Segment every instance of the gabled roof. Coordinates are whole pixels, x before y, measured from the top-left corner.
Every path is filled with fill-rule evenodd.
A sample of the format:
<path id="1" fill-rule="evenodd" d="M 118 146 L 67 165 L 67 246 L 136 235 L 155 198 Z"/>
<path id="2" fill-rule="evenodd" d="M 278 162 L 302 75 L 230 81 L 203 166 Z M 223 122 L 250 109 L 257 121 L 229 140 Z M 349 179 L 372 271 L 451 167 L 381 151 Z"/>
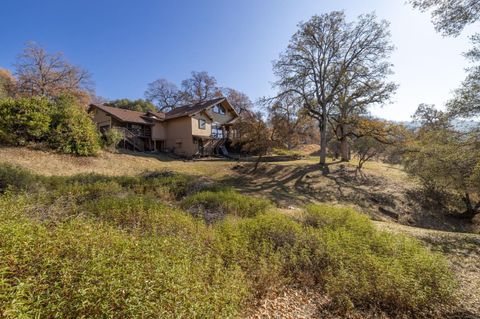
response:
<path id="1" fill-rule="evenodd" d="M 113 107 L 103 105 L 91 104 L 89 108 L 89 111 L 94 107 L 99 109 L 109 114 L 118 120 L 124 122 L 140 124 L 149 125 L 153 124 L 151 120 L 162 120 L 165 118 L 165 114 L 161 112 L 155 112 L 151 111 L 145 112 L 140 112 L 134 111 Z M 152 114 L 155 118 L 151 117 Z"/>
<path id="2" fill-rule="evenodd" d="M 184 116 L 190 116 L 202 112 L 210 107 L 220 103 L 226 102 L 233 112 L 237 114 L 233 107 L 230 105 L 225 97 L 221 97 L 205 101 L 178 107 L 166 113 L 165 119 L 169 119 L 176 118 Z"/>
<path id="3" fill-rule="evenodd" d="M 152 125 L 155 120 L 161 121 L 186 116 L 191 116 L 199 113 L 213 106 L 221 103 L 226 106 L 238 117 L 238 114 L 225 97 L 220 97 L 210 100 L 196 103 L 182 106 L 174 109 L 166 113 L 153 111 L 141 112 L 134 111 L 113 107 L 103 105 L 91 104 L 89 108 L 89 112 L 93 108 L 97 108 L 105 112 L 120 121 L 124 122 L 148 125 Z M 232 123 L 236 119 L 232 119 Z"/>

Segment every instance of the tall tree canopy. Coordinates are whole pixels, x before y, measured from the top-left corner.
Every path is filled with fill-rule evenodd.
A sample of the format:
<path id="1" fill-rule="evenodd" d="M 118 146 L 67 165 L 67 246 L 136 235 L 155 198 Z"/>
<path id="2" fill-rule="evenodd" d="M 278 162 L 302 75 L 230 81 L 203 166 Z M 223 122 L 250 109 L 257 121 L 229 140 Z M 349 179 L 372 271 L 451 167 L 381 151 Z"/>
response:
<path id="1" fill-rule="evenodd" d="M 480 34 L 476 34 L 472 38 L 474 46 L 470 51 L 465 54 L 468 60 L 474 64 L 471 67 L 467 68 L 467 74 L 466 78 L 455 92 L 454 98 L 448 102 L 447 106 L 450 112 L 453 116 L 467 117 L 480 115 Z"/>
<path id="2" fill-rule="evenodd" d="M 345 91 L 350 92 L 356 101 L 370 96 L 371 92 L 369 85 L 357 90 L 356 86 L 361 86 L 362 76 L 370 81 L 369 76 L 376 74 L 381 76 L 376 80 L 382 83 L 380 90 L 384 88 L 382 81 L 389 68 L 385 61 L 392 49 L 389 40 L 388 24 L 384 21 L 378 22 L 374 14 L 359 16 L 357 23 L 348 23 L 344 13 L 336 11 L 327 14 L 313 16 L 310 20 L 299 24 L 299 30 L 293 35 L 287 48 L 274 64 L 274 72 L 278 79 L 274 85 L 279 89 L 279 97 L 285 94 L 297 94 L 303 101 L 303 106 L 311 116 L 319 120 L 321 135 L 320 163 L 325 174 L 329 171 L 326 165 L 327 143 L 327 126 L 331 111 L 338 103 L 339 96 Z"/>
<path id="3" fill-rule="evenodd" d="M 245 112 L 252 111 L 254 106 L 253 103 L 249 97 L 244 93 L 234 89 L 230 88 L 223 88 L 222 91 L 223 96 L 227 98 L 230 103 L 240 115 L 244 114 Z"/>
<path id="4" fill-rule="evenodd" d="M 124 99 L 117 99 L 119 100 L 114 100 L 106 103 L 104 104 L 113 107 L 135 111 L 141 112 L 154 111 L 156 110 L 156 107 L 151 102 L 141 99 L 134 100 Z"/>
<path id="5" fill-rule="evenodd" d="M 466 25 L 479 21 L 480 15 L 480 0 L 408 0 L 414 7 L 424 11 L 431 11 L 432 17 L 432 22 L 434 23 L 436 30 L 445 35 L 451 35 L 455 36 L 459 35 Z"/>
<path id="6" fill-rule="evenodd" d="M 156 105 L 157 109 L 161 111 L 169 111 L 179 106 L 200 102 L 222 96 L 226 97 L 239 114 L 253 109 L 253 103 L 246 94 L 237 90 L 230 88 L 222 88 L 217 85 L 217 81 L 215 77 L 210 75 L 205 71 L 199 72 L 193 71 L 190 78 L 185 79 L 181 83 L 181 90 L 173 83 L 165 79 L 159 79 L 149 83 L 145 94 L 145 98 Z"/>
<path id="7" fill-rule="evenodd" d="M 18 89 L 20 94 L 27 96 L 34 96 L 57 97 L 63 94 L 68 94 L 80 97 L 84 95 L 88 92 L 92 91 L 92 84 L 91 77 L 89 72 L 77 66 L 72 65 L 67 61 L 62 53 L 48 53 L 41 47 L 34 43 L 29 43 L 22 53 L 19 56 L 15 66 L 15 72 L 18 82 Z"/>
<path id="8" fill-rule="evenodd" d="M 201 72 L 197 72 L 193 71 L 191 74 L 191 77 L 182 81 L 182 98 L 185 103 L 195 103 L 200 102 L 220 96 L 221 94 L 220 90 L 217 86 L 217 82 L 216 78 L 210 75 L 206 71 Z"/>
<path id="9" fill-rule="evenodd" d="M 165 79 L 158 79 L 148 84 L 145 94 L 146 99 L 155 103 L 159 111 L 168 111 L 180 105 L 182 102 L 183 95 L 175 84 L 170 82 Z"/>

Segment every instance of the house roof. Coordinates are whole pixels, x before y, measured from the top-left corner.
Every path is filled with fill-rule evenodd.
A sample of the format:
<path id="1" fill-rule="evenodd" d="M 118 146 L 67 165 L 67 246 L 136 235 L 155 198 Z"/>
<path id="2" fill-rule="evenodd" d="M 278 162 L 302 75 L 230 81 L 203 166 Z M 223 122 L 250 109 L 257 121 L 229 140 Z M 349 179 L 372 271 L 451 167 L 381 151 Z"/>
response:
<path id="1" fill-rule="evenodd" d="M 141 112 L 134 111 L 113 107 L 103 105 L 91 104 L 89 108 L 89 112 L 94 107 L 99 109 L 109 114 L 118 120 L 123 122 L 152 125 L 154 120 L 160 120 L 160 121 L 172 119 L 180 117 L 193 115 L 203 111 L 210 107 L 223 102 L 226 105 L 237 115 L 238 115 L 234 108 L 230 104 L 224 96 L 210 100 L 196 103 L 182 106 L 174 109 L 166 113 L 153 111 Z M 234 120 L 230 121 L 233 123 Z"/>
<path id="2" fill-rule="evenodd" d="M 184 116 L 188 116 L 196 114 L 212 106 L 222 102 L 226 101 L 226 98 L 222 97 L 219 97 L 214 99 L 197 103 L 187 105 L 176 108 L 168 112 L 167 112 L 165 117 L 167 120 L 170 119 Z"/>
<path id="3" fill-rule="evenodd" d="M 119 120 L 124 122 L 149 125 L 153 124 L 150 117 L 147 115 L 151 114 L 155 116 L 153 119 L 157 119 L 161 120 L 165 118 L 165 114 L 160 112 L 156 112 L 150 111 L 146 113 L 142 112 L 133 111 L 119 108 L 106 106 L 104 105 L 91 104 L 89 110 L 93 107 L 95 107 L 109 114 Z"/>

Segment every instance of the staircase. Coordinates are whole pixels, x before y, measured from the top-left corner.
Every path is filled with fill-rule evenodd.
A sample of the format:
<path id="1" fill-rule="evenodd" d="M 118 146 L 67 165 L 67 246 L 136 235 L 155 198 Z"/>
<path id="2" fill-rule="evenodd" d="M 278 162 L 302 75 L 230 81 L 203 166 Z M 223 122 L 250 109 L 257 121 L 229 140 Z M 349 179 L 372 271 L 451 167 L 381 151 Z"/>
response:
<path id="1" fill-rule="evenodd" d="M 226 138 L 222 139 L 217 139 L 209 140 L 204 146 L 204 155 L 228 155 L 228 152 L 225 146 L 225 144 L 227 140 Z"/>
<path id="2" fill-rule="evenodd" d="M 228 152 L 225 146 L 225 144 L 227 140 L 226 138 L 222 138 L 215 142 L 213 153 L 219 155 L 228 155 Z"/>
<path id="3" fill-rule="evenodd" d="M 144 152 L 145 150 L 145 145 L 143 140 L 141 139 L 135 134 L 126 128 L 122 127 L 121 128 L 117 128 L 123 133 L 123 144 L 125 149 L 126 142 L 127 143 L 132 146 L 133 150 L 135 151 Z"/>

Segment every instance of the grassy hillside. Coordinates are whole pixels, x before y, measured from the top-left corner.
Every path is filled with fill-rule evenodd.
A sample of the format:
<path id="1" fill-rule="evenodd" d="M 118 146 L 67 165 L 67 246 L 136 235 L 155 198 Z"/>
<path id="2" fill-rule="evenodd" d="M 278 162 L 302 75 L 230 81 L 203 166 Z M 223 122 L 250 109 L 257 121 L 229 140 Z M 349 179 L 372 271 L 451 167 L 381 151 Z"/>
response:
<path id="1" fill-rule="evenodd" d="M 165 156 L 151 155 L 101 153 L 98 157 L 81 158 L 24 148 L 0 148 L 0 162 L 26 168 L 41 175 L 25 175 L 22 171 L 17 175 L 0 176 L 0 180 L 18 184 L 22 194 L 26 189 L 29 210 L 25 220 L 31 222 L 31 212 L 42 212 L 50 217 L 37 216 L 32 220 L 43 222 L 59 216 L 63 222 L 65 213 L 76 220 L 80 217 L 91 221 L 94 212 L 93 226 L 98 230 L 99 207 L 113 214 L 108 216 L 116 221 L 128 215 L 136 230 L 147 222 L 139 221 L 146 218 L 149 224 L 165 223 L 165 219 L 157 219 L 146 213 L 137 216 L 137 205 L 145 205 L 159 211 L 158 201 L 162 204 L 164 216 L 179 215 L 204 227 L 208 224 L 206 237 L 210 239 L 217 226 L 231 219 L 238 220 L 255 218 L 257 209 L 261 214 L 279 214 L 303 225 L 304 207 L 309 203 L 327 203 L 336 207 L 348 207 L 366 214 L 376 220 L 387 221 L 375 223 L 376 228 L 417 238 L 432 250 L 447 256 L 456 280 L 459 284 L 459 307 L 468 313 L 480 313 L 480 299 L 471 297 L 471 293 L 480 287 L 478 260 L 480 253 L 478 246 L 480 237 L 468 234 L 429 231 L 423 228 L 401 227 L 398 223 L 409 225 L 448 230 L 469 230 L 462 224 L 457 224 L 435 212 L 426 210 L 410 196 L 416 192 L 416 184 L 398 167 L 375 162 L 367 163 L 365 170 L 367 180 L 355 179 L 353 164 L 332 163 L 330 177 L 323 177 L 317 170 L 317 157 L 306 157 L 297 161 L 265 163 L 254 173 L 250 164 L 222 160 L 178 161 Z M 317 317 L 319 308 L 324 310 L 322 317 L 331 314 L 331 300 L 323 286 L 299 284 L 295 281 L 280 281 L 280 285 L 267 285 L 269 289 L 251 288 L 236 311 L 243 313 L 249 308 L 248 313 L 255 317 L 266 313 L 273 316 L 286 307 L 293 315 Z M 152 173 L 153 180 L 141 177 L 145 171 L 156 172 L 166 170 L 181 174 Z M 50 199 L 47 203 L 41 202 L 49 192 L 57 195 L 57 200 Z M 123 231 L 129 230 L 128 223 L 114 226 Z M 81 193 L 83 205 L 72 204 Z M 189 228 L 181 223 L 175 230 Z M 125 197 L 136 205 L 125 204 Z M 395 212 L 398 216 L 391 216 L 388 212 Z M 109 223 L 110 219 L 104 219 L 102 223 Z M 275 278 L 268 282 L 276 282 Z"/>
<path id="2" fill-rule="evenodd" d="M 244 195 L 213 182 L 189 175 L 160 171 L 138 176 L 75 175 L 68 177 L 36 175 L 15 167 L 3 165 L 0 169 L 0 265 L 0 317 L 11 318 L 40 316 L 50 318 L 105 317 L 220 318 L 246 316 L 256 310 L 251 308 L 271 292 L 288 287 L 310 290 L 325 296 L 324 310 L 331 314 L 382 314 L 393 317 L 398 315 L 437 316 L 454 307 L 455 281 L 447 261 L 439 254 L 432 253 L 417 241 L 404 236 L 378 231 L 368 218 L 349 209 L 315 205 L 305 206 L 301 213 L 291 217 L 283 214 L 268 200 Z"/>

